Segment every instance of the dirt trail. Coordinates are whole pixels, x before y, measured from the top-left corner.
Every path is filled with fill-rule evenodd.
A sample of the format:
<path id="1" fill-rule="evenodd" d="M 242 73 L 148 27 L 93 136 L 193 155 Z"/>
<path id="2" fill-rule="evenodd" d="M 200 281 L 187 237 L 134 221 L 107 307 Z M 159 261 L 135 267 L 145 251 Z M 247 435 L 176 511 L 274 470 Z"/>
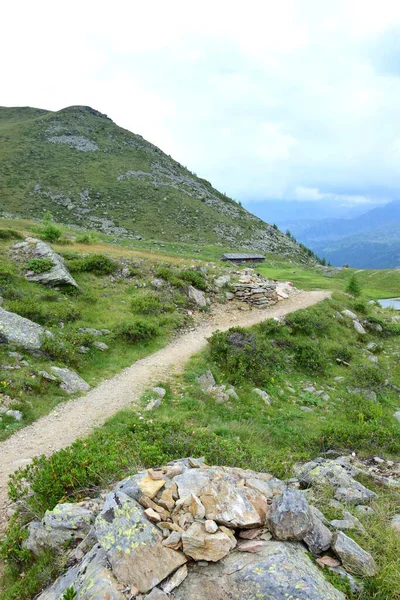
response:
<path id="1" fill-rule="evenodd" d="M 4 527 L 8 518 L 7 497 L 7 483 L 9 475 L 18 468 L 29 463 L 32 458 L 42 454 L 49 455 L 56 451 L 69 445 L 78 438 L 86 436 L 97 426 L 101 425 L 116 412 L 138 401 L 145 391 L 154 384 L 182 371 L 189 358 L 206 346 L 207 338 L 216 330 L 226 330 L 233 326 L 249 326 L 270 318 L 286 315 L 299 309 L 308 307 L 330 296 L 330 292 L 320 291 L 316 292 L 304 292 L 285 301 L 266 309 L 243 312 L 226 305 L 220 306 L 215 314 L 206 318 L 197 328 L 180 336 L 162 349 L 135 363 L 110 379 L 104 381 L 85 395 L 57 406 L 51 413 L 18 432 L 6 441 L 0 443 L 0 532 Z"/>

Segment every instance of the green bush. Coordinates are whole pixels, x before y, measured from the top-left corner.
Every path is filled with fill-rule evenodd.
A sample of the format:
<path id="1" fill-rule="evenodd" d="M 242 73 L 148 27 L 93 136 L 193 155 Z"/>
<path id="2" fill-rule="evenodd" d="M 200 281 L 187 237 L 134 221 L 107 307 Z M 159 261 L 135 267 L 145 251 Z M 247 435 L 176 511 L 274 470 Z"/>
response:
<path id="1" fill-rule="evenodd" d="M 52 260 L 48 258 L 34 258 L 29 260 L 27 264 L 27 269 L 34 272 L 34 273 L 39 274 L 50 271 L 55 266 Z"/>
<path id="2" fill-rule="evenodd" d="M 294 348 L 295 362 L 298 368 L 303 371 L 319 374 L 323 374 L 326 371 L 327 355 L 318 343 L 312 340 L 299 340 L 294 343 Z"/>
<path id="3" fill-rule="evenodd" d="M 88 245 L 96 243 L 98 240 L 98 236 L 93 232 L 85 232 L 83 233 L 78 235 L 76 239 L 76 242 L 82 244 L 88 244 Z"/>
<path id="4" fill-rule="evenodd" d="M 285 320 L 287 325 L 294 331 L 292 332 L 310 336 L 315 335 L 319 335 L 328 333 L 331 326 L 331 319 L 329 313 L 319 306 L 313 308 L 305 309 L 297 311 L 288 315 Z"/>
<path id="5" fill-rule="evenodd" d="M 45 241 L 54 242 L 58 241 L 62 235 L 62 229 L 53 223 L 48 221 L 41 230 L 40 235 L 41 239 Z"/>
<path id="6" fill-rule="evenodd" d="M 177 287 L 185 287 L 185 282 L 180 279 L 175 271 L 167 267 L 159 267 L 156 272 L 156 276 L 161 278 L 169 282 L 172 286 Z"/>
<path id="7" fill-rule="evenodd" d="M 282 353 L 279 347 L 271 343 L 269 339 L 264 336 L 251 333 L 241 328 L 233 328 L 226 332 L 215 332 L 209 340 L 211 357 L 231 383 L 238 384 L 244 381 L 250 381 L 256 385 L 263 385 L 275 372 L 283 367 Z"/>
<path id="8" fill-rule="evenodd" d="M 207 287 L 206 282 L 204 275 L 200 272 L 193 269 L 186 269 L 188 270 L 183 270 L 178 273 L 178 277 L 182 280 L 190 284 L 196 288 L 205 291 Z"/>
<path id="9" fill-rule="evenodd" d="M 10 229 L 0 229 L 0 240 L 6 241 L 11 240 L 23 240 L 24 236 L 20 233 L 17 231 Z"/>
<path id="10" fill-rule="evenodd" d="M 84 258 L 75 258 L 68 261 L 67 265 L 71 272 L 91 272 L 97 275 L 109 275 L 117 271 L 118 265 L 107 256 L 100 254 L 94 254 Z"/>
<path id="11" fill-rule="evenodd" d="M 50 336 L 46 334 L 42 336 L 41 343 L 41 350 L 47 355 L 54 360 L 59 360 L 70 365 L 76 365 L 79 361 L 76 350 L 69 340 L 59 335 L 55 335 Z"/>
<path id="12" fill-rule="evenodd" d="M 68 587 L 70 588 L 67 588 L 61 600 L 75 600 L 77 597 L 77 593 L 74 589 L 73 587 Z"/>
<path id="13" fill-rule="evenodd" d="M 154 338 L 159 334 L 158 328 L 154 325 L 143 320 L 139 320 L 134 322 L 121 323 L 115 330 L 115 336 L 121 338 L 130 343 L 143 342 L 149 341 Z"/>
<path id="14" fill-rule="evenodd" d="M 31 555 L 30 551 L 22 547 L 24 540 L 28 537 L 28 533 L 27 529 L 23 528 L 19 522 L 13 517 L 7 529 L 7 534 L 0 542 L 0 556 L 3 560 L 17 564 L 23 564 L 29 562 Z"/>
<path id="15" fill-rule="evenodd" d="M 352 380 L 354 384 L 362 388 L 372 388 L 376 389 L 380 387 L 384 384 L 385 380 L 385 374 L 383 370 L 377 366 L 372 364 L 360 364 L 355 366 L 353 370 L 352 376 Z"/>
<path id="16" fill-rule="evenodd" d="M 164 312 L 173 312 L 174 308 L 173 305 L 163 302 L 157 297 L 153 295 L 146 295 L 133 298 L 131 304 L 131 308 L 134 314 L 153 315 L 158 315 Z"/>
<path id="17" fill-rule="evenodd" d="M 71 302 L 57 303 L 53 302 L 48 307 L 45 302 L 41 302 L 38 297 L 33 303 L 31 297 L 23 297 L 15 300 L 11 300 L 8 304 L 9 310 L 35 322 L 46 326 L 57 324 L 61 321 L 66 322 L 71 322 L 75 321 L 81 317 L 81 312 L 79 308 Z"/>

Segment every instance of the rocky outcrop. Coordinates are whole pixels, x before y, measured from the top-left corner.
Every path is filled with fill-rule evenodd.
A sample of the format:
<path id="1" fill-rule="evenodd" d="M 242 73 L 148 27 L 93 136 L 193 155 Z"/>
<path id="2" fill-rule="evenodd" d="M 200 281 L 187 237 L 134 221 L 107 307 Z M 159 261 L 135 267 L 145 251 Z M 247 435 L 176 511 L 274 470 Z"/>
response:
<path id="1" fill-rule="evenodd" d="M 50 335 L 43 327 L 15 313 L 10 312 L 0 307 L 0 343 L 16 344 L 28 350 L 32 351 L 39 350 L 41 346 L 41 337 L 47 333 Z"/>
<path id="2" fill-rule="evenodd" d="M 13 245 L 10 251 L 10 257 L 22 266 L 26 272 L 25 276 L 28 281 L 39 283 L 53 287 L 60 285 L 69 285 L 77 288 L 78 285 L 65 266 L 63 259 L 60 255 L 53 251 L 51 247 L 43 241 L 29 237 L 24 241 Z M 53 265 L 50 269 L 43 272 L 35 272 L 29 269 L 29 261 L 33 259 L 45 259 L 51 262 Z"/>
<path id="3" fill-rule="evenodd" d="M 78 593 L 78 598 L 107 598 L 119 600 L 133 596 L 139 600 L 193 599 L 200 600 L 239 600 L 256 597 L 272 599 L 294 597 L 300 600 L 344 600 L 344 595 L 327 582 L 307 554 L 308 549 L 318 557 L 320 567 L 332 565 L 357 573 L 370 576 L 377 572 L 372 556 L 341 532 L 331 533 L 328 522 L 319 510 L 308 503 L 306 493 L 299 489 L 299 481 L 295 479 L 284 482 L 269 474 L 236 468 L 207 466 L 202 459 L 187 458 L 158 469 L 149 469 L 127 478 L 92 503 L 63 504 L 48 512 L 42 521 L 30 524 L 26 547 L 36 553 L 47 547 L 60 552 L 66 544 L 78 547 L 69 550 L 70 569 L 40 596 L 40 600 L 58 600 L 69 586 Z M 316 481 L 313 463 L 307 463 L 302 472 L 310 486 Z M 330 468 L 337 483 L 342 482 L 335 468 L 341 465 L 340 461 L 331 461 Z M 331 550 L 336 556 L 320 555 Z M 349 479 L 352 471 L 343 467 Z M 321 459 L 318 465 L 329 468 Z M 328 478 L 328 471 L 324 470 L 322 477 Z"/>
<path id="4" fill-rule="evenodd" d="M 188 297 L 191 302 L 196 305 L 200 308 L 205 308 L 208 304 L 206 296 L 205 296 L 204 292 L 201 291 L 190 285 L 189 287 L 188 285 Z"/>

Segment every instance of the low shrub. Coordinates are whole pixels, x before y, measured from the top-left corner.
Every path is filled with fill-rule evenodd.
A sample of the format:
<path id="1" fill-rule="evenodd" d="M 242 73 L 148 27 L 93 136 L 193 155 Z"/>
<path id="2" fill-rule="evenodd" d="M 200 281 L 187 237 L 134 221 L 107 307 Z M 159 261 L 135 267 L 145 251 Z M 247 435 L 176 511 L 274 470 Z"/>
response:
<path id="1" fill-rule="evenodd" d="M 73 345 L 69 340 L 62 336 L 55 334 L 51 336 L 46 334 L 42 336 L 41 343 L 41 350 L 47 355 L 54 360 L 58 360 L 70 365 L 75 365 L 79 362 L 79 358 Z"/>
<path id="2" fill-rule="evenodd" d="M 98 236 L 93 232 L 86 232 L 79 234 L 76 239 L 76 242 L 82 244 L 88 244 L 88 245 L 96 243 L 98 240 Z"/>
<path id="3" fill-rule="evenodd" d="M 45 302 L 41 302 L 38 297 L 34 303 L 30 297 L 23 297 L 15 300 L 11 300 L 8 304 L 8 308 L 11 312 L 15 312 L 21 316 L 40 324 L 48 326 L 57 324 L 61 321 L 66 322 L 73 322 L 81 317 L 81 312 L 79 308 L 71 302 L 56 303 L 52 301 L 50 307 Z"/>
<path id="4" fill-rule="evenodd" d="M 185 282 L 180 279 L 175 271 L 167 267 L 159 267 L 156 272 L 156 276 L 161 278 L 169 282 L 172 286 L 177 287 L 185 287 Z"/>
<path id="5" fill-rule="evenodd" d="M 115 336 L 121 338 L 130 343 L 143 342 L 149 341 L 157 336 L 159 333 L 158 327 L 143 320 L 139 320 L 134 322 L 121 323 L 115 330 Z"/>
<path id="6" fill-rule="evenodd" d="M 302 371 L 319 374 L 323 374 L 325 372 L 327 363 L 327 355 L 319 344 L 312 340 L 299 340 L 294 343 L 294 353 L 296 366 Z"/>
<path id="7" fill-rule="evenodd" d="M 34 258 L 29 260 L 27 264 L 27 269 L 34 272 L 34 273 L 39 274 L 50 271 L 55 266 L 52 260 L 48 258 Z"/>
<path id="8" fill-rule="evenodd" d="M 40 231 L 40 238 L 45 241 L 54 242 L 58 241 L 62 235 L 62 229 L 52 222 L 48 222 Z"/>
<path id="9" fill-rule="evenodd" d="M 118 265 L 108 257 L 101 254 L 94 254 L 83 258 L 75 258 L 68 261 L 68 267 L 71 272 L 91 272 L 97 275 L 109 275 L 113 273 L 118 269 Z"/>
<path id="10" fill-rule="evenodd" d="M 287 325 L 294 331 L 292 332 L 310 336 L 314 335 L 316 336 L 328 333 L 331 325 L 331 321 L 329 313 L 319 306 L 314 308 L 301 310 L 295 312 L 288 315 L 285 320 Z"/>
<path id="11" fill-rule="evenodd" d="M 385 372 L 380 368 L 375 365 L 371 364 L 359 364 L 354 367 L 352 375 L 352 379 L 353 383 L 359 387 L 364 388 L 373 388 L 375 389 L 380 387 L 384 384 L 385 380 Z"/>
<path id="12" fill-rule="evenodd" d="M 0 240 L 6 241 L 11 240 L 23 240 L 24 236 L 19 232 L 11 229 L 0 229 Z"/>
<path id="13" fill-rule="evenodd" d="M 200 272 L 193 269 L 188 269 L 186 270 L 182 270 L 178 273 L 178 277 L 182 280 L 190 284 L 196 288 L 205 291 L 207 287 L 206 281 L 204 275 Z"/>
<path id="14" fill-rule="evenodd" d="M 163 302 L 155 295 L 147 295 L 145 296 L 139 296 L 132 299 L 131 304 L 131 308 L 134 314 L 150 315 L 158 315 L 164 312 L 173 312 L 174 308 L 173 305 Z"/>

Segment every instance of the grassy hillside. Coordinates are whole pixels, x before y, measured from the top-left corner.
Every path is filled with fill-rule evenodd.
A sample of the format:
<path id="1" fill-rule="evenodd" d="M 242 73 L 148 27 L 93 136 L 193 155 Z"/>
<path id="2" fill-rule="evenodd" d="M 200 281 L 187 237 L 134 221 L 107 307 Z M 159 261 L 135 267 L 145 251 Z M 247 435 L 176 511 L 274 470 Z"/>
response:
<path id="1" fill-rule="evenodd" d="M 196 244 L 210 244 L 275 252 L 307 261 L 309 257 L 294 241 L 246 211 L 237 203 L 214 189 L 209 182 L 199 178 L 159 149 L 141 137 L 119 127 L 109 118 L 88 107 L 76 106 L 54 112 L 30 108 L 0 108 L 0 192 L 2 213 L 27 218 L 41 218 L 48 209 L 59 222 L 79 225 L 114 235 L 136 238 Z"/>

